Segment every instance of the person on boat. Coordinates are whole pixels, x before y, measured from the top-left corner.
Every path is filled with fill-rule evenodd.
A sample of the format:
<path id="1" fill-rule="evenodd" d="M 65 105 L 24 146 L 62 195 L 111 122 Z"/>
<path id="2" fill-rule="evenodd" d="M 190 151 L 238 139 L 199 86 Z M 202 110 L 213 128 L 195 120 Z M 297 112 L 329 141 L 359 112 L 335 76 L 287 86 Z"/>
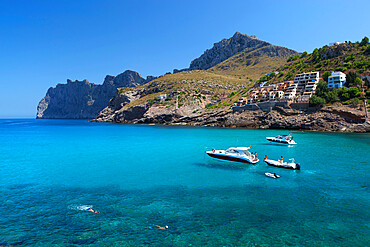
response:
<path id="1" fill-rule="evenodd" d="M 254 160 L 257 160 L 257 152 L 255 152 L 254 155 Z"/>
<path id="2" fill-rule="evenodd" d="M 278 175 L 275 173 L 273 174 L 275 178 L 278 178 Z"/>
<path id="3" fill-rule="evenodd" d="M 283 162 L 283 156 L 281 156 L 280 161 L 282 164 Z"/>
<path id="4" fill-rule="evenodd" d="M 267 155 L 265 155 L 264 160 L 265 162 L 267 159 Z"/>

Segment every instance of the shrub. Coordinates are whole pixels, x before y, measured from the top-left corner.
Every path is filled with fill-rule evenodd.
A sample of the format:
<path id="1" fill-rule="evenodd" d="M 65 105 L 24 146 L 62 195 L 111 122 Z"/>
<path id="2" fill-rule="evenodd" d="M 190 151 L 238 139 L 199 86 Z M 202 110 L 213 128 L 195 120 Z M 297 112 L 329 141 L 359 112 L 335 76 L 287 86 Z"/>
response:
<path id="1" fill-rule="evenodd" d="M 365 55 L 370 55 L 370 45 L 368 45 L 364 52 Z"/>
<path id="2" fill-rule="evenodd" d="M 346 81 L 345 85 L 346 87 L 350 87 L 356 84 L 355 83 L 356 78 L 359 78 L 359 75 L 355 72 L 349 72 L 346 76 Z"/>
<path id="3" fill-rule="evenodd" d="M 322 77 L 324 80 L 324 81 L 328 82 L 328 77 L 332 74 L 328 71 L 327 71 L 323 73 Z"/>
<path id="4" fill-rule="evenodd" d="M 352 63 L 350 62 L 346 62 L 342 64 L 344 65 L 343 66 L 348 68 L 352 67 Z"/>
<path id="5" fill-rule="evenodd" d="M 325 97 L 325 95 L 328 91 L 329 89 L 327 87 L 327 83 L 321 80 L 317 85 L 316 90 L 316 91 L 315 95 L 319 97 Z"/>
<path id="6" fill-rule="evenodd" d="M 324 98 L 319 97 L 315 95 L 313 95 L 309 100 L 309 105 L 315 107 L 322 107 L 326 102 Z"/>
<path id="7" fill-rule="evenodd" d="M 361 95 L 361 93 L 358 87 L 350 87 L 348 90 L 348 92 L 350 96 L 350 98 L 360 97 Z"/>
<path id="8" fill-rule="evenodd" d="M 356 107 L 360 104 L 360 100 L 358 98 L 354 98 L 350 100 L 350 105 L 354 107 Z"/>
<path id="9" fill-rule="evenodd" d="M 289 57 L 287 60 L 287 62 L 293 61 L 298 59 L 300 57 L 297 53 L 297 55 Z"/>
<path id="10" fill-rule="evenodd" d="M 353 52 L 352 54 L 344 58 L 345 63 L 346 62 L 350 62 L 348 61 L 354 60 L 355 57 Z"/>
<path id="11" fill-rule="evenodd" d="M 228 98 L 234 97 L 233 96 L 237 93 L 233 92 L 232 93 L 228 95 Z"/>
<path id="12" fill-rule="evenodd" d="M 345 72 L 347 69 L 347 67 L 338 67 L 336 70 L 338 71 Z"/>
<path id="13" fill-rule="evenodd" d="M 288 71 L 285 77 L 285 80 L 293 79 L 294 77 L 294 71 L 292 70 L 293 71 Z"/>
<path id="14" fill-rule="evenodd" d="M 340 94 L 340 97 L 341 101 L 345 101 L 350 99 L 350 96 L 348 92 L 347 92 Z"/>
<path id="15" fill-rule="evenodd" d="M 220 106 L 215 105 L 217 104 L 212 104 L 210 103 L 206 105 L 205 108 L 210 109 L 218 108 Z"/>
<path id="16" fill-rule="evenodd" d="M 340 101 L 337 90 L 333 89 L 330 90 L 330 91 L 326 93 L 325 97 L 327 102 L 330 103 L 338 102 Z"/>
<path id="17" fill-rule="evenodd" d="M 361 41 L 360 44 L 362 46 L 370 44 L 369 43 L 369 38 L 365 36 Z"/>

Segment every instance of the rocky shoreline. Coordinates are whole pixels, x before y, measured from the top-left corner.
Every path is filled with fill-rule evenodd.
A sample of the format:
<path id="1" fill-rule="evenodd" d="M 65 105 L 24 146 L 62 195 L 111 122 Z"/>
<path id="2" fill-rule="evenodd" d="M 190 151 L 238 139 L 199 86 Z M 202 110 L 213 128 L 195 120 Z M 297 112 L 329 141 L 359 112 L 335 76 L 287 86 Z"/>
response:
<path id="1" fill-rule="evenodd" d="M 326 106 L 322 108 L 312 108 L 305 112 L 296 110 L 277 107 L 268 113 L 261 110 L 251 111 L 247 111 L 240 113 L 234 112 L 230 109 L 209 109 L 196 113 L 172 107 L 152 106 L 146 104 L 133 107 L 116 109 L 108 107 L 102 111 L 96 119 L 91 122 L 135 123 L 142 124 L 186 125 L 195 126 L 208 126 L 219 127 L 242 128 L 265 129 L 282 129 L 339 132 L 370 132 L 370 123 L 365 123 L 365 117 L 363 111 L 345 106 Z"/>

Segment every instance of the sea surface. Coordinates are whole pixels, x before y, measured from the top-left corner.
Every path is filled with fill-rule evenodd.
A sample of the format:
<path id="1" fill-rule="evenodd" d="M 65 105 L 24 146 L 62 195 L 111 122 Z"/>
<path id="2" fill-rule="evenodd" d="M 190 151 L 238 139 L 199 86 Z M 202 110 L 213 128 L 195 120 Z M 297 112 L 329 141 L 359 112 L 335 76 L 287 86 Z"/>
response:
<path id="1" fill-rule="evenodd" d="M 370 134 L 308 132 L 281 130 L 263 130 L 235 129 L 93 123 L 79 120 L 66 120 L 2 119 L 0 123 L 0 246 L 370 246 L 370 200 L 369 187 L 370 175 Z M 212 160 L 205 156 L 205 150 L 228 148 L 232 146 L 252 146 L 251 151 L 256 152 L 262 161 L 265 154 L 271 159 L 278 159 L 282 155 L 285 160 L 293 158 L 302 165 L 300 171 L 271 167 L 261 161 L 256 165 L 235 165 Z M 298 145 L 290 147 L 268 143 L 264 137 L 291 133 Z M 274 172 L 280 175 L 279 180 L 265 177 L 264 172 Z M 87 206 L 101 212 L 96 214 L 84 210 Z M 167 230 L 156 229 L 153 225 L 170 226 Z"/>

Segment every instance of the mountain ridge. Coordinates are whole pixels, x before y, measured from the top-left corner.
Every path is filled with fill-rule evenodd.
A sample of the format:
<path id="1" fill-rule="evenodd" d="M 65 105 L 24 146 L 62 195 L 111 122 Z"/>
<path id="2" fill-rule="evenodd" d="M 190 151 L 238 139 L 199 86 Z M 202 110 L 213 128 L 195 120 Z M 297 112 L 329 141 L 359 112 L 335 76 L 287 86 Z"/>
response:
<path id="1" fill-rule="evenodd" d="M 155 78 L 148 75 L 147 79 L 142 78 L 140 74 L 134 71 L 126 70 L 126 71 L 116 76 L 107 75 L 104 80 L 103 84 L 99 85 L 94 83 L 90 83 L 87 79 L 80 81 L 67 79 L 67 84 L 58 84 L 54 87 L 49 88 L 44 98 L 38 103 L 36 119 L 88 119 L 95 118 L 100 111 L 105 108 L 111 98 L 116 94 L 117 88 L 126 87 L 136 87 L 144 84 Z"/>
<path id="2" fill-rule="evenodd" d="M 249 53 L 264 47 L 271 47 L 267 49 L 265 55 L 269 57 L 288 57 L 298 53 L 297 52 L 287 48 L 273 45 L 268 42 L 260 40 L 254 35 L 249 36 L 249 35 L 236 32 L 231 38 L 227 39 L 223 39 L 219 42 L 215 43 L 211 49 L 207 49 L 201 56 L 193 60 L 190 65 L 189 70 L 206 70 L 211 68 L 227 60 L 237 54 L 242 52 Z M 275 53 L 272 54 L 267 51 L 275 50 Z M 281 52 L 279 51 L 281 48 Z"/>

